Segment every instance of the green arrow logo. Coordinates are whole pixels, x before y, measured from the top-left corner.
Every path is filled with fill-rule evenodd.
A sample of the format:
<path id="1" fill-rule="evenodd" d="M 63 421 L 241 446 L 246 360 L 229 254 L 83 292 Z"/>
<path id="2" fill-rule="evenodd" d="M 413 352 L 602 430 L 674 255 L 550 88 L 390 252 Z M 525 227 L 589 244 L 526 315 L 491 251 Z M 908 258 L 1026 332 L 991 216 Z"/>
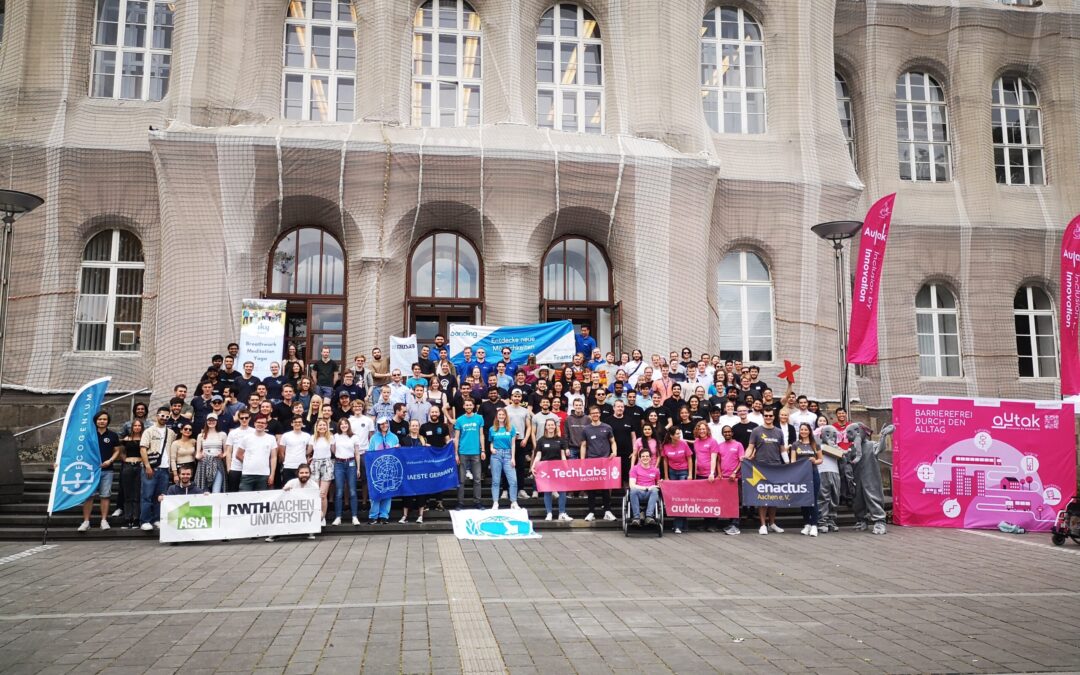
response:
<path id="1" fill-rule="evenodd" d="M 204 529 L 212 527 L 212 519 L 213 509 L 212 505 L 198 506 L 193 506 L 186 502 L 168 514 L 168 523 L 177 530 L 196 529 Z"/>

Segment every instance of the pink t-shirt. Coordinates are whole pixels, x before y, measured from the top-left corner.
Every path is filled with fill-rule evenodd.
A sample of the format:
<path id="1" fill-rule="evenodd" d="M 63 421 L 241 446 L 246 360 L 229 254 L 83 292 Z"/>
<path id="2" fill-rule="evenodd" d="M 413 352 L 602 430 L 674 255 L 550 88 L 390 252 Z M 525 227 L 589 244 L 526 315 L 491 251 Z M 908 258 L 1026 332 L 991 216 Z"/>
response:
<path id="1" fill-rule="evenodd" d="M 711 470 L 712 455 L 718 452 L 719 443 L 711 437 L 704 439 L 696 439 L 694 447 L 695 459 L 695 472 L 697 477 L 704 478 L 708 478 Z"/>
<path id="2" fill-rule="evenodd" d="M 689 470 L 689 459 L 693 453 L 685 441 L 681 440 L 674 444 L 665 444 L 662 449 L 662 453 L 665 459 L 669 470 Z"/>
<path id="3" fill-rule="evenodd" d="M 740 466 L 740 462 L 743 458 L 745 454 L 745 450 L 740 442 L 734 440 L 717 444 L 716 451 L 719 456 L 719 472 L 721 478 L 730 478 L 738 474 Z"/>
<path id="4" fill-rule="evenodd" d="M 652 466 L 645 468 L 640 463 L 631 468 L 630 473 L 630 477 L 635 483 L 637 487 L 643 488 L 652 487 L 658 484 L 660 475 L 659 470 Z"/>

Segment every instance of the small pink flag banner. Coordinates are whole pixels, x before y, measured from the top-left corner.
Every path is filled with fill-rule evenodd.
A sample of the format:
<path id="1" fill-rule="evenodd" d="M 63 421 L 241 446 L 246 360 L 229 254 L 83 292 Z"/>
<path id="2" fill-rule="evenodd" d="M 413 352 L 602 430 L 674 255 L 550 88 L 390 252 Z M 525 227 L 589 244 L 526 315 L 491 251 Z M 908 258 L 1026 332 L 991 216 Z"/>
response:
<path id="1" fill-rule="evenodd" d="M 1080 352 L 1078 352 L 1078 339 L 1080 332 L 1078 321 L 1080 310 L 1080 252 L 1080 214 L 1070 222 L 1063 235 L 1061 246 L 1060 273 L 1060 287 L 1061 291 L 1060 316 L 1061 396 L 1068 397 L 1080 394 Z"/>
<path id="2" fill-rule="evenodd" d="M 853 364 L 876 364 L 878 359 L 878 302 L 880 282 L 889 230 L 894 209 L 895 193 L 882 197 L 871 207 L 864 220 L 860 242 L 860 246 L 855 268 L 856 276 L 850 320 L 847 362 Z"/>

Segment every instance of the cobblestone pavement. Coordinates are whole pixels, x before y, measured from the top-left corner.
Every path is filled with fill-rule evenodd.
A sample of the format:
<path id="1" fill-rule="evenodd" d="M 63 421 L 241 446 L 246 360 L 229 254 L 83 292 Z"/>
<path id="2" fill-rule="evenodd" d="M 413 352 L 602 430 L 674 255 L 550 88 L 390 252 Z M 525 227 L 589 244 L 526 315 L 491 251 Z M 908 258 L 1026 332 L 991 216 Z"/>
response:
<path id="1" fill-rule="evenodd" d="M 1042 671 L 1080 669 L 1080 546 L 1051 547 L 1048 535 L 892 528 L 885 538 L 850 531 L 812 539 L 795 534 L 730 537 L 700 533 L 679 536 L 624 538 L 620 532 L 566 532 L 520 542 L 461 542 L 448 535 L 384 535 L 168 547 L 139 541 L 67 543 L 11 560 L 32 545 L 0 543 L 0 671 L 6 673 L 395 672 L 631 673 L 773 672 L 872 673 Z"/>

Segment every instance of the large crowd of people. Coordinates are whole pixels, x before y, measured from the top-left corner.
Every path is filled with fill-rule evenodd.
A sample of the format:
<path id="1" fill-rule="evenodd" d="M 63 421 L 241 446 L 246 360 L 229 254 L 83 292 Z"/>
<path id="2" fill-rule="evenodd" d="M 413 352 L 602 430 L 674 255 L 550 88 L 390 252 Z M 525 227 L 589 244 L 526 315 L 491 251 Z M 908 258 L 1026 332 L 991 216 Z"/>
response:
<path id="1" fill-rule="evenodd" d="M 779 394 L 761 379 L 758 366 L 703 353 L 695 357 L 689 348 L 645 358 L 640 349 L 619 355 L 600 351 L 584 326 L 572 362 L 558 365 L 513 362 L 509 347 L 493 362 L 483 348 L 465 348 L 458 360 L 450 360 L 445 335 L 422 347 L 408 373 L 393 368 L 379 347 L 355 356 L 351 365 L 337 362 L 324 347 L 316 360 L 304 363 L 291 343 L 282 361 L 271 364 L 269 377 L 253 376 L 254 362 L 238 363 L 238 344 L 230 344 L 224 355 L 214 355 L 191 393 L 186 384 L 177 384 L 168 403 L 154 410 L 138 402 L 116 432 L 106 411 L 96 417 L 103 475 L 98 490 L 102 529 L 109 529 L 109 516 L 126 527 L 152 531 L 159 526 L 160 497 L 177 487 L 200 492 L 245 491 L 300 487 L 320 490 L 323 526 L 361 523 L 361 504 L 371 525 L 390 522 L 391 499 L 369 500 L 363 455 L 398 447 L 454 445 L 459 477 L 454 508 L 498 508 L 504 499 L 515 509 L 521 500 L 540 498 L 531 472 L 538 461 L 618 456 L 632 497 L 632 526 L 647 524 L 655 517 L 656 489 L 662 482 L 692 479 L 737 481 L 743 457 L 766 465 L 805 461 L 814 464 L 815 506 L 803 508 L 804 535 L 836 531 L 836 509 L 845 494 L 842 462 L 818 446 L 818 430 L 828 424 L 843 432 L 849 421 L 842 407 L 830 421 L 818 403 L 796 393 L 789 382 Z M 440 495 L 402 499 L 400 523 L 421 522 L 427 508 L 445 509 Z M 614 520 L 610 490 L 587 491 L 587 520 Z M 546 519 L 572 520 L 566 509 L 567 494 L 545 493 L 542 502 Z M 774 509 L 758 509 L 759 534 L 780 533 Z M 84 504 L 80 532 L 91 528 L 93 497 Z M 482 476 L 490 472 L 490 501 L 482 498 Z M 739 535 L 739 518 L 732 518 L 722 531 Z M 113 483 L 118 482 L 118 505 L 109 513 Z M 682 517 L 673 523 L 676 534 L 687 530 L 689 524 Z M 701 527 L 720 532 L 721 523 L 705 519 Z"/>

